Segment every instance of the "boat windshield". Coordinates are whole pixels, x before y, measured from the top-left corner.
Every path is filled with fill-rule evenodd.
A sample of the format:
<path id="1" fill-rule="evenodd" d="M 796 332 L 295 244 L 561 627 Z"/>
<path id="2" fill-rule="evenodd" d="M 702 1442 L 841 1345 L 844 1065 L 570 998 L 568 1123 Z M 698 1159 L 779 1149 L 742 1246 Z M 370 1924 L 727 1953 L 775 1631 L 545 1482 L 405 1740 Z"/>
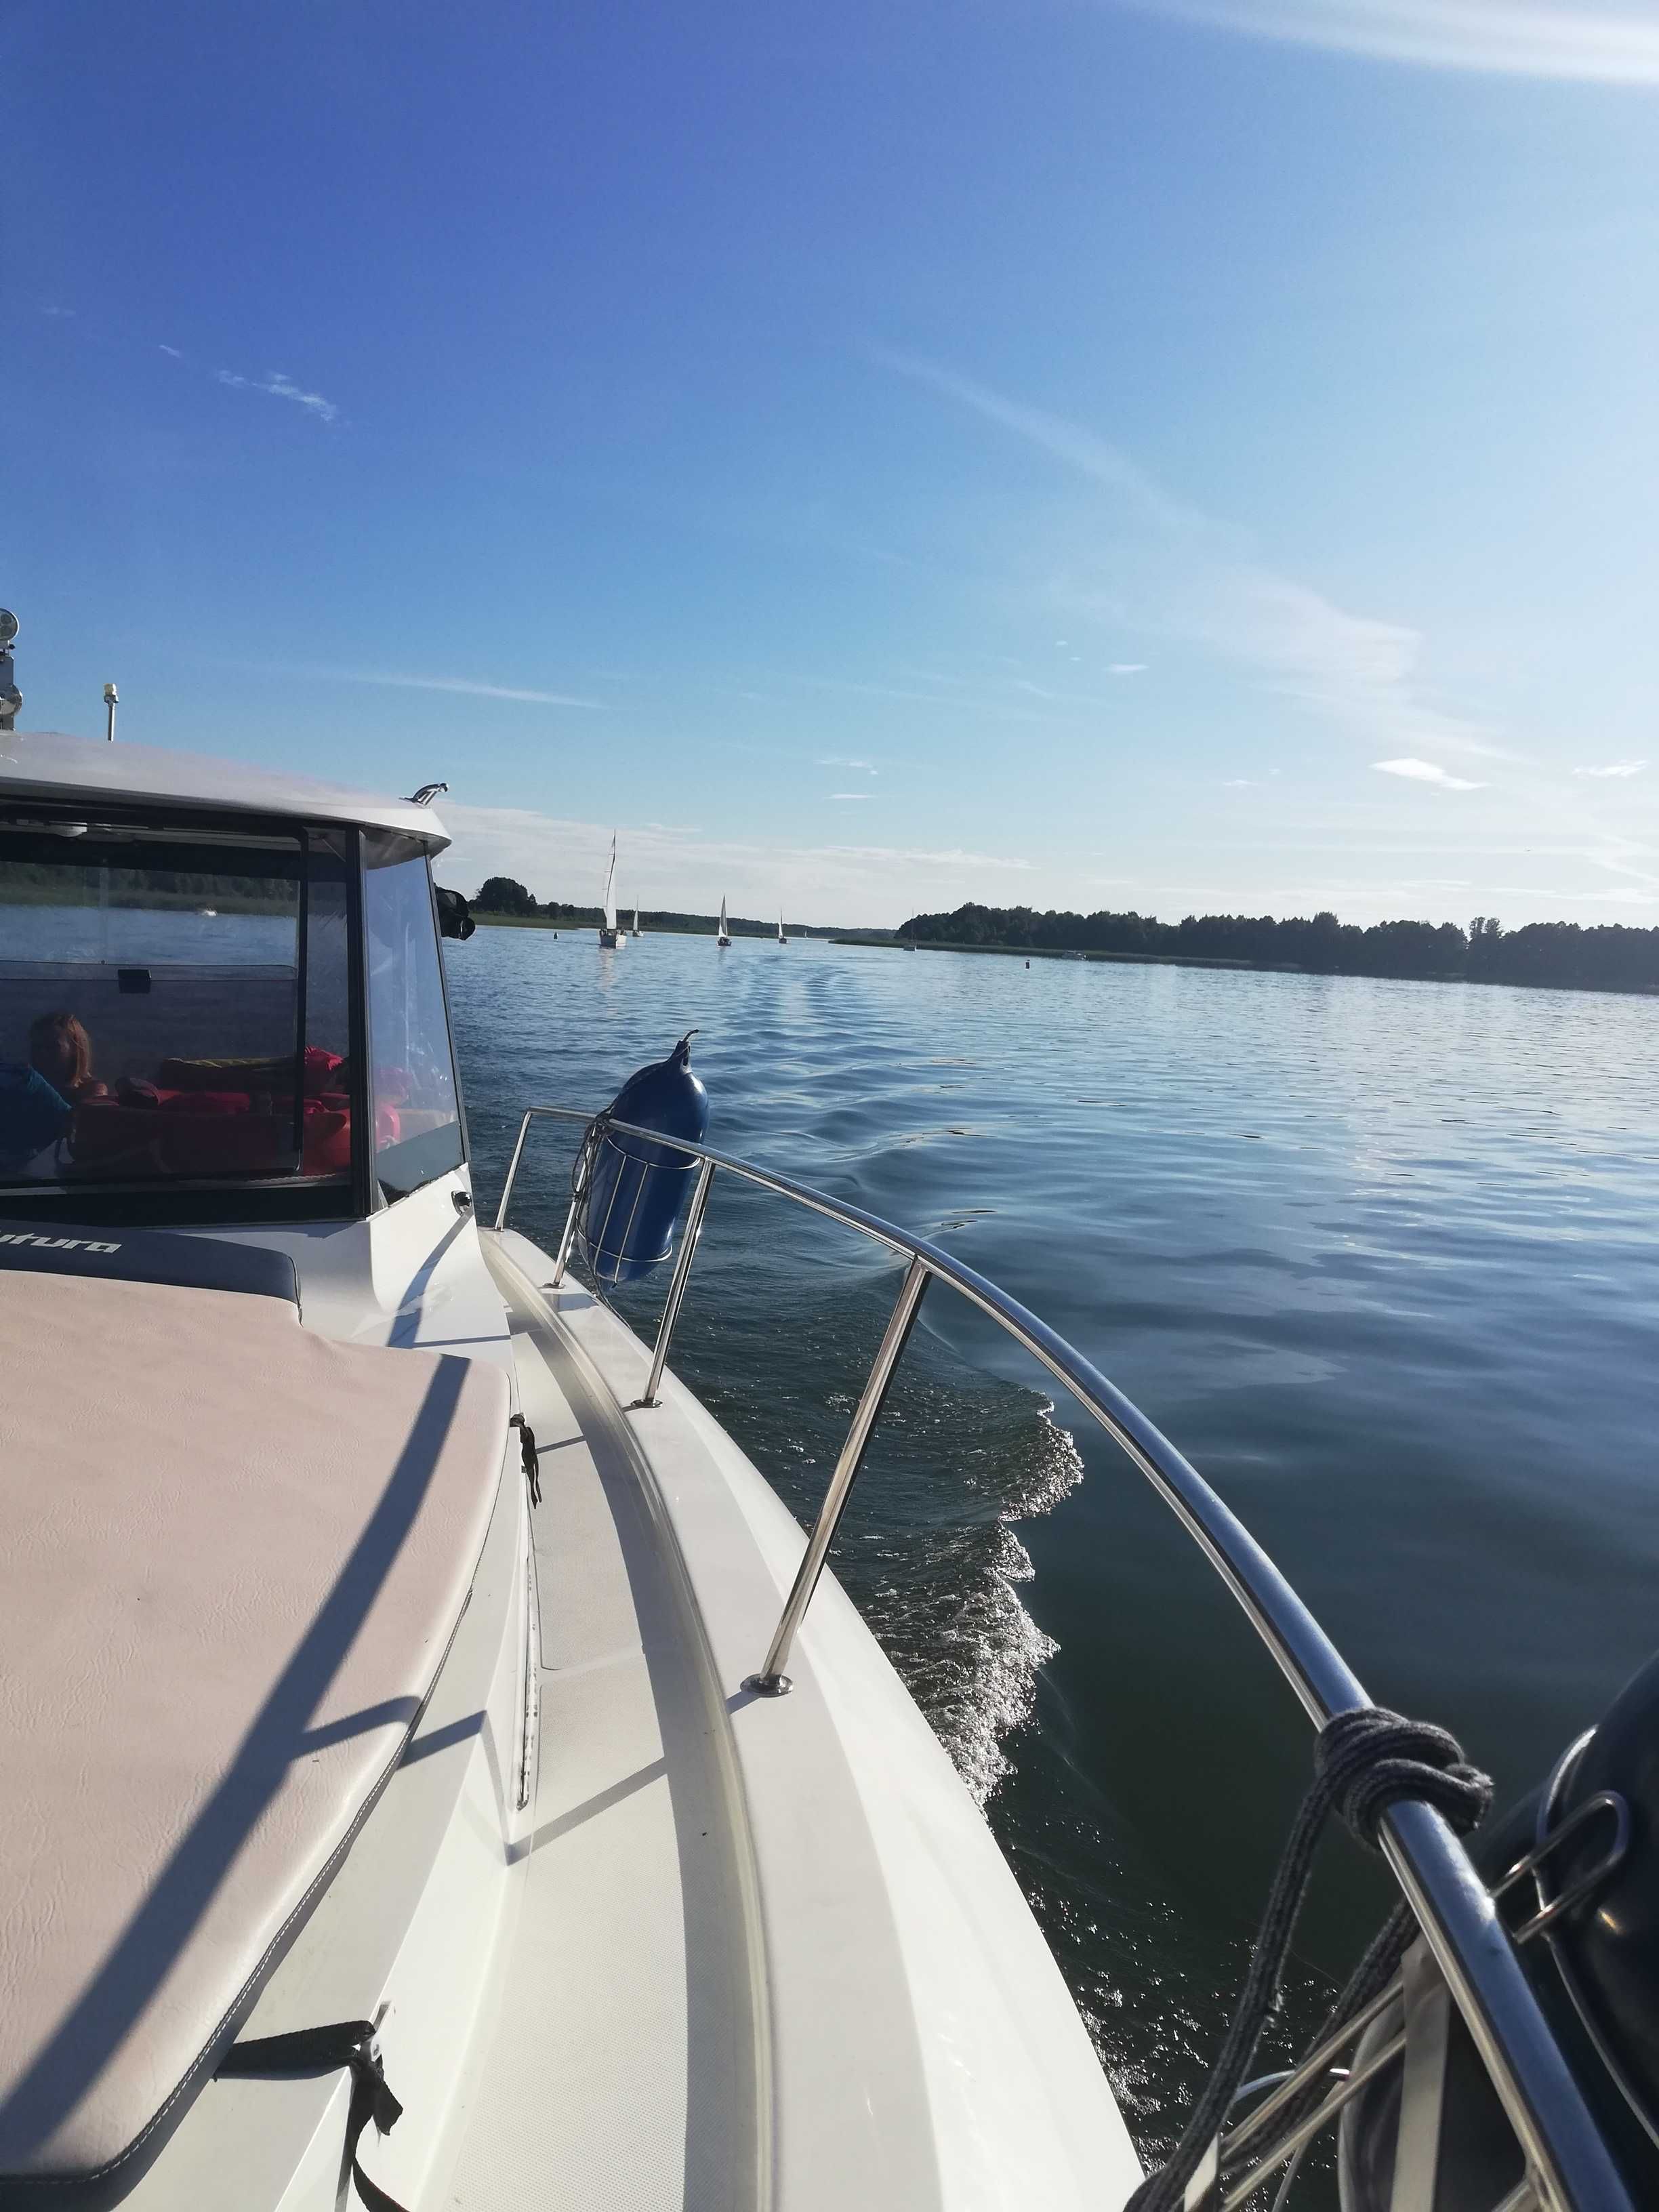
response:
<path id="1" fill-rule="evenodd" d="M 0 818 L 0 1202 L 71 1192 L 252 1184 L 295 1187 L 302 1196 L 350 1188 L 352 1133 L 346 846 L 342 833 L 296 827 L 262 835 L 210 834 L 191 827 L 20 817 Z"/>

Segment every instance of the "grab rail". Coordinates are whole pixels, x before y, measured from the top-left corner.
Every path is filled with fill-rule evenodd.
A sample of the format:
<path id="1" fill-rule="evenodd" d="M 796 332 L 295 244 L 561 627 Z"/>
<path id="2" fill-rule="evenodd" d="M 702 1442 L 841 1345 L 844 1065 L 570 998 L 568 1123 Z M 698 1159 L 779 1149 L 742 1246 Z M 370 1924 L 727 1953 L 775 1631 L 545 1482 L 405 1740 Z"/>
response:
<path id="1" fill-rule="evenodd" d="M 1317 1622 L 1249 1531 L 1182 1455 L 1109 1380 L 1037 1316 L 943 1248 L 800 1182 L 698 1144 L 673 1139 L 673 1148 L 702 1161 L 657 1338 L 647 1389 L 636 1409 L 653 1407 L 717 1171 L 732 1175 L 858 1232 L 908 1261 L 904 1279 L 861 1393 L 816 1522 L 762 1668 L 744 1686 L 775 1696 L 790 1687 L 781 1670 L 825 1562 L 841 1516 L 930 1281 L 945 1282 L 1015 1340 L 1096 1419 L 1157 1491 L 1222 1577 L 1318 1728 L 1337 1713 L 1373 1703 Z M 1452 1993 L 1517 2136 L 1544 2212 L 1632 2212 L 1630 2197 L 1526 1978 L 1488 1891 L 1450 1827 L 1424 1802 L 1394 1803 L 1382 1819 L 1382 1849 Z M 532 1121 L 542 1117 L 591 1124 L 595 1116 L 575 1108 L 534 1105 L 524 1112 L 494 1225 L 502 1231 Z M 557 1252 L 552 1287 L 562 1283 L 578 1227 L 574 1198 Z M 611 1120 L 609 1129 L 662 1146 L 662 1133 Z"/>

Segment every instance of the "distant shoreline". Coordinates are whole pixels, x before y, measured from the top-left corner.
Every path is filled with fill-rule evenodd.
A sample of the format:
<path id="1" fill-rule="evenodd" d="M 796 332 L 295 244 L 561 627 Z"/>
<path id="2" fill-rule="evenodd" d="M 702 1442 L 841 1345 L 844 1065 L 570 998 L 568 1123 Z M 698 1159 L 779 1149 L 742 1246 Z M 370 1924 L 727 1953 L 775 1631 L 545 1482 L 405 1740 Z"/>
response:
<path id="1" fill-rule="evenodd" d="M 1164 965 L 1223 971 L 1340 977 L 1345 980 L 1427 982 L 1450 985 L 1473 984 L 1483 988 L 1595 992 L 1626 996 L 1659 996 L 1659 985 L 1578 982 L 1442 974 L 1415 976 L 1362 975 L 1346 970 L 1326 970 L 1290 963 L 1271 963 L 1194 955 L 1070 949 L 994 943 L 970 944 L 938 939 L 909 939 L 872 934 L 833 936 L 834 945 L 873 949 L 926 951 L 1040 960 L 1107 964 Z"/>

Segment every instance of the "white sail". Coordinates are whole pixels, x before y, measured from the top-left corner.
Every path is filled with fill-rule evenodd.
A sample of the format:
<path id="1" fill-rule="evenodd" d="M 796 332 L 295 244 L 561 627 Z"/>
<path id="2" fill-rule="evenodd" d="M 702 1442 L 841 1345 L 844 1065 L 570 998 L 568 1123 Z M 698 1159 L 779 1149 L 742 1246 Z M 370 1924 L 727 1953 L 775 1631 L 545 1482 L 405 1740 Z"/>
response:
<path id="1" fill-rule="evenodd" d="M 636 905 L 633 910 L 633 933 L 636 937 L 641 932 L 639 911 Z"/>
<path id="2" fill-rule="evenodd" d="M 617 839 L 614 831 L 603 898 L 603 927 L 611 933 L 616 932 L 617 919 L 614 899 L 614 881 L 617 861 Z"/>
<path id="3" fill-rule="evenodd" d="M 723 895 L 720 903 L 717 935 L 717 942 L 723 944 L 729 942 L 729 933 L 727 919 L 726 901 Z"/>
<path id="4" fill-rule="evenodd" d="M 777 942 L 781 945 L 787 941 L 786 938 L 782 911 L 781 908 L 778 922 L 777 933 Z"/>

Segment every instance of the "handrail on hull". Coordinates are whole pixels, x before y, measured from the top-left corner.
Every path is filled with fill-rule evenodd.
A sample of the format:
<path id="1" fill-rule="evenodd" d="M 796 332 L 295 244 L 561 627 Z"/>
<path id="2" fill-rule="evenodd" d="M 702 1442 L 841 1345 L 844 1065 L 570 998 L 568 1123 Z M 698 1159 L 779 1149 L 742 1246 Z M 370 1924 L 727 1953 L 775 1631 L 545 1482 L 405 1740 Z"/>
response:
<path id="1" fill-rule="evenodd" d="M 648 1387 L 635 1410 L 653 1406 L 716 1171 L 730 1174 L 858 1232 L 907 1261 L 906 1273 L 766 1659 L 747 1686 L 775 1696 L 790 1686 L 782 1672 L 927 1288 L 934 1279 L 949 1285 L 1018 1342 L 1097 1421 L 1163 1498 L 1223 1579 L 1316 1724 L 1373 1702 L 1314 1617 L 1249 1532 L 1178 1450 L 1105 1376 L 1036 1316 L 940 1246 L 793 1179 L 699 1144 L 674 1140 L 674 1149 L 702 1162 L 653 1355 Z M 1517 2136 L 1544 2212 L 1632 2212 L 1632 2200 L 1534 1997 L 1488 1890 L 1451 1829 L 1426 1803 L 1404 1801 L 1388 1808 L 1380 1827 L 1382 1848 L 1459 2008 Z M 524 1111 L 493 1226 L 502 1231 L 532 1121 L 542 1117 L 591 1125 L 596 1116 L 580 1109 L 535 1104 Z M 558 1246 L 552 1286 L 562 1281 L 578 1227 L 574 1200 Z M 611 1119 L 610 1130 L 662 1145 L 662 1133 Z"/>

